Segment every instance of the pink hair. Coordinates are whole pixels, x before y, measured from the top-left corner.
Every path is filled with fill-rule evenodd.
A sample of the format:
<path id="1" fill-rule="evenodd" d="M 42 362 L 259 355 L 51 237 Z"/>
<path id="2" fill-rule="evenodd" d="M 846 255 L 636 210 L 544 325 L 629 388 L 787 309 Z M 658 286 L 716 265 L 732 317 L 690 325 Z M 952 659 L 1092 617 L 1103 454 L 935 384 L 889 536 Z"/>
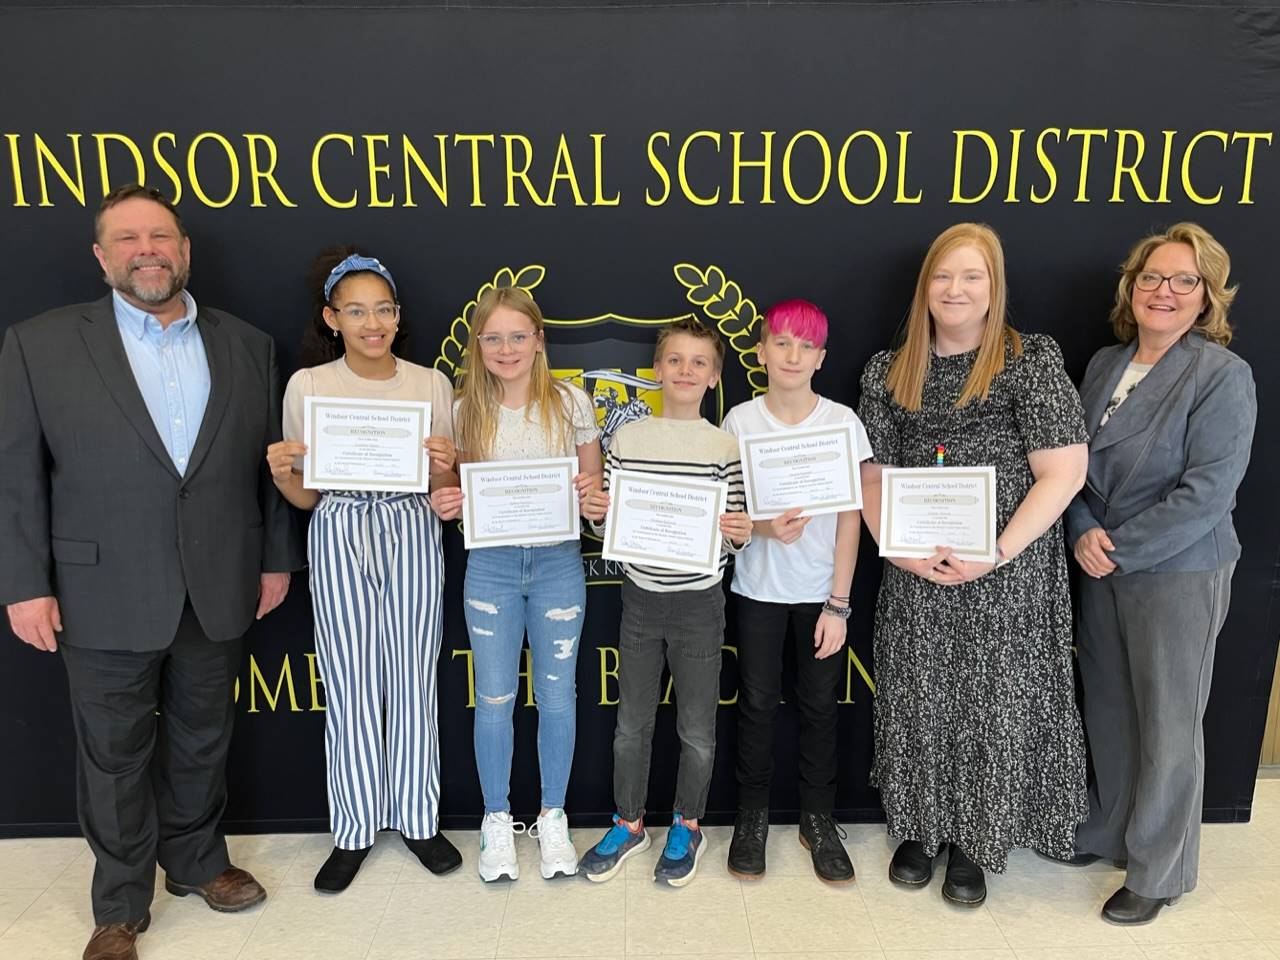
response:
<path id="1" fill-rule="evenodd" d="M 788 334 L 799 339 L 806 340 L 820 348 L 824 347 L 828 334 L 828 320 L 822 310 L 812 303 L 801 299 L 791 299 L 775 304 L 765 313 L 761 335 L 762 341 L 773 335 Z"/>

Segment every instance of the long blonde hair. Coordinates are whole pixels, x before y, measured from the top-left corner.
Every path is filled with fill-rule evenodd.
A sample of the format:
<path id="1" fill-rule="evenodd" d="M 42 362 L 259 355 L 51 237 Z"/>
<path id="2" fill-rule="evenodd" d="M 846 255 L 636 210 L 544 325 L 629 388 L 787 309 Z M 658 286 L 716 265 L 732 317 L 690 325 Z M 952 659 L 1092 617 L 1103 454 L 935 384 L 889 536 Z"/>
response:
<path id="1" fill-rule="evenodd" d="M 535 410 L 549 444 L 569 456 L 573 450 L 573 401 L 567 386 L 551 375 L 546 359 L 543 316 L 537 304 L 527 292 L 517 287 L 500 287 L 487 289 L 479 298 L 472 317 L 459 394 L 460 399 L 455 426 L 459 447 L 471 460 L 486 460 L 491 455 L 496 437 L 502 397 L 502 382 L 485 368 L 478 339 L 494 310 L 501 306 L 520 312 L 529 318 L 543 347 L 533 359 L 525 418 L 533 417 Z"/>
<path id="2" fill-rule="evenodd" d="M 1124 344 L 1132 341 L 1137 334 L 1137 324 L 1132 311 L 1131 301 L 1136 275 L 1142 271 L 1148 259 L 1159 247 L 1169 243 L 1181 243 L 1191 246 L 1206 294 L 1206 305 L 1192 327 L 1223 347 L 1230 343 L 1233 333 L 1227 315 L 1239 286 L 1226 287 L 1230 269 L 1230 259 L 1224 247 L 1204 228 L 1193 222 L 1179 222 L 1165 231 L 1144 238 L 1133 247 L 1124 265 L 1110 319 L 1115 334 Z"/>
<path id="3" fill-rule="evenodd" d="M 912 303 L 905 325 L 905 335 L 890 364 L 885 383 L 897 403 L 906 410 L 917 411 L 921 408 L 923 388 L 929 366 L 933 324 L 929 308 L 929 287 L 939 260 L 960 246 L 976 247 L 986 261 L 991 287 L 986 326 L 974 365 L 956 402 L 957 409 L 977 399 L 986 401 L 992 381 L 1004 369 L 1006 344 L 1010 345 L 1014 356 L 1021 356 L 1022 339 L 1006 322 L 1007 290 L 1003 252 L 998 235 L 985 224 L 959 223 L 942 232 L 930 246 L 920 270 Z"/>

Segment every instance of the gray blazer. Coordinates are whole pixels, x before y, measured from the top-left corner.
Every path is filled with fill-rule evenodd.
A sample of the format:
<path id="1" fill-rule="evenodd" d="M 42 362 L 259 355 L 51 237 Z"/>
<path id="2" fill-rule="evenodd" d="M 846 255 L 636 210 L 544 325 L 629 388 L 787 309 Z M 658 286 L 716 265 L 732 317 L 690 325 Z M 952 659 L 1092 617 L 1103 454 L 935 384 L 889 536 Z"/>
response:
<path id="1" fill-rule="evenodd" d="M 264 460 L 266 445 L 280 438 L 280 398 L 274 344 L 270 336 L 226 313 L 201 307 L 196 320 L 210 368 L 210 395 L 185 476 L 178 475 L 143 401 L 122 343 L 110 296 L 96 302 L 57 309 L 8 328 L 0 355 L 0 602 L 8 603 L 51 594 L 58 598 L 63 626 L 62 641 L 80 647 L 111 650 L 159 650 L 172 642 L 187 596 L 206 634 L 216 641 L 244 634 L 256 609 L 260 573 L 301 569 L 305 560 L 297 524 L 273 484 Z"/>
<path id="2" fill-rule="evenodd" d="M 1194 331 L 1172 346 L 1101 428 L 1102 413 L 1137 348 L 1137 341 L 1103 348 L 1090 361 L 1080 390 L 1091 437 L 1087 483 L 1064 515 L 1070 545 L 1090 528 L 1103 527 L 1117 548 L 1108 555 L 1121 575 L 1141 571 L 1204 571 L 1220 569 L 1238 559 L 1241 550 L 1231 520 L 1236 493 L 1249 460 L 1256 417 L 1255 385 L 1247 362 Z"/>

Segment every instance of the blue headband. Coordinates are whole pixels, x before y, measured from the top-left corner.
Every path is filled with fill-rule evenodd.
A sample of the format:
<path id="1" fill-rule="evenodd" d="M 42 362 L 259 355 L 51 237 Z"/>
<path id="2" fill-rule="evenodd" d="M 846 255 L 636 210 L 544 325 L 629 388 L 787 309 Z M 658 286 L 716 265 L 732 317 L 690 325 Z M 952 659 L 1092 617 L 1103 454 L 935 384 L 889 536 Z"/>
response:
<path id="1" fill-rule="evenodd" d="M 367 257 L 357 254 L 351 254 L 334 267 L 325 282 L 324 289 L 324 295 L 327 302 L 334 287 L 347 273 L 364 271 L 376 273 L 385 279 L 392 289 L 393 295 L 397 295 L 396 286 L 391 274 L 376 258 Z"/>

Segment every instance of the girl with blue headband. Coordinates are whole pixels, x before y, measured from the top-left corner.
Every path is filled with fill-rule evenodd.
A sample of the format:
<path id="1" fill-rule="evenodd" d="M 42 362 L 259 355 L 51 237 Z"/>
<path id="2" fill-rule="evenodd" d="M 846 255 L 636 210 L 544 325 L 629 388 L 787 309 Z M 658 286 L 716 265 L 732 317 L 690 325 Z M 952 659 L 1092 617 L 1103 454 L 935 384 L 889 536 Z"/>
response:
<path id="1" fill-rule="evenodd" d="M 283 441 L 270 446 L 266 454 L 276 486 L 292 505 L 312 512 L 309 530 L 310 581 L 317 657 L 326 689 L 326 743 L 329 809 L 334 849 L 313 880 L 317 891 L 338 893 L 350 885 L 381 829 L 398 829 L 408 847 L 431 873 L 445 873 L 461 865 L 460 853 L 438 829 L 439 763 L 436 666 L 441 643 L 443 566 L 440 523 L 425 495 L 401 492 L 325 491 L 303 488 L 302 466 L 305 398 L 311 396 L 431 402 L 431 436 L 424 441 L 432 488 L 457 484 L 452 423 L 453 390 L 443 373 L 405 361 L 392 351 L 405 340 L 395 282 L 384 264 L 351 248 L 338 248 L 318 257 L 314 287 L 320 295 L 307 365 L 291 377 L 284 396 Z"/>

